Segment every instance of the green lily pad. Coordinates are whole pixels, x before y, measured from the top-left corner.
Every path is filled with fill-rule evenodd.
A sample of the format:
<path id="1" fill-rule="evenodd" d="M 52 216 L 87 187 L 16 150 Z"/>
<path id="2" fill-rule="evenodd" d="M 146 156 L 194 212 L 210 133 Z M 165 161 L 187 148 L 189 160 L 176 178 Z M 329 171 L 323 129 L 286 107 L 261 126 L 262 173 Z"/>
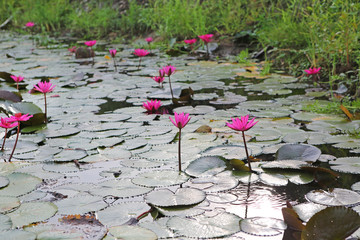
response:
<path id="1" fill-rule="evenodd" d="M 187 113 L 191 115 L 201 115 L 210 113 L 216 110 L 215 108 L 211 106 L 201 105 L 197 105 L 196 107 L 188 106 L 179 107 L 172 110 L 175 112 L 180 113 L 182 112 Z"/>
<path id="2" fill-rule="evenodd" d="M 302 161 L 298 160 L 277 160 L 269 162 L 268 162 L 261 165 L 262 168 L 267 169 L 293 169 L 300 170 L 302 166 L 307 165 L 307 164 Z"/>
<path id="3" fill-rule="evenodd" d="M 227 193 L 222 193 L 220 192 L 215 195 L 216 194 L 207 194 L 206 198 L 211 202 L 218 203 L 228 203 L 236 201 L 238 198 L 235 194 Z"/>
<path id="4" fill-rule="evenodd" d="M 14 197 L 6 196 L 0 196 L 0 213 L 6 213 L 19 206 L 20 206 L 20 202 L 18 198 Z"/>
<path id="5" fill-rule="evenodd" d="M 206 150 L 202 153 L 202 155 L 207 156 L 218 156 L 223 157 L 229 160 L 232 159 L 238 159 L 243 160 L 247 158 L 246 156 L 245 147 L 243 146 L 239 146 L 232 145 L 228 146 L 221 146 L 211 147 Z M 252 151 L 248 146 L 248 151 L 250 155 L 252 155 Z"/>
<path id="6" fill-rule="evenodd" d="M 6 187 L 9 183 L 10 182 L 8 178 L 4 176 L 0 176 L 0 188 Z"/>
<path id="7" fill-rule="evenodd" d="M 0 189 L 0 196 L 12 196 L 17 197 L 23 195 L 32 191 L 36 189 L 37 185 L 41 183 L 42 181 L 41 179 L 28 174 L 22 173 L 13 173 L 7 176 L 9 178 L 10 182 L 8 186 L 4 188 Z"/>
<path id="8" fill-rule="evenodd" d="M 108 227 L 117 226 L 123 225 L 124 224 L 128 221 L 133 218 L 136 218 L 141 214 L 150 210 L 150 206 L 143 202 L 127 202 L 111 206 L 105 209 L 98 212 L 98 218 L 101 223 Z"/>
<path id="9" fill-rule="evenodd" d="M 205 193 L 202 191 L 197 189 L 189 188 L 179 188 L 174 192 L 173 192 L 168 189 L 161 189 L 150 193 L 145 196 L 145 201 L 149 204 L 161 207 L 165 207 L 184 206 L 193 205 L 197 204 L 201 202 L 205 199 Z"/>
<path id="10" fill-rule="evenodd" d="M 195 207 L 184 206 L 180 207 L 155 207 L 158 212 L 167 217 L 175 217 L 173 216 L 182 217 L 190 217 L 197 216 L 204 213 L 205 211 L 204 209 L 200 207 Z"/>
<path id="11" fill-rule="evenodd" d="M 236 233 L 240 231 L 239 223 L 241 220 L 241 218 L 231 213 L 224 212 L 212 217 L 200 216 L 189 218 L 171 217 L 167 223 L 167 226 L 178 235 L 193 238 L 217 238 L 229 236 Z"/>
<path id="12" fill-rule="evenodd" d="M 239 183 L 237 179 L 233 177 L 227 176 L 229 177 L 217 176 L 213 176 L 209 177 L 201 177 L 193 179 L 191 181 L 188 185 L 194 188 L 200 189 L 207 193 L 211 193 L 224 191 L 232 189 L 236 187 Z"/>
<path id="13" fill-rule="evenodd" d="M 0 232 L 11 228 L 12 226 L 11 218 L 9 216 L 2 214 L 0 214 Z"/>
<path id="14" fill-rule="evenodd" d="M 82 194 L 71 198 L 67 198 L 60 200 L 56 202 L 55 203 L 59 210 L 59 214 L 68 214 L 66 215 L 73 214 L 84 214 L 91 211 L 97 211 L 106 207 L 108 205 L 104 202 L 102 197 L 98 196 L 94 196 L 87 194 Z"/>
<path id="15" fill-rule="evenodd" d="M 216 175 L 216 174 L 225 170 L 226 166 L 225 162 L 218 157 L 212 156 L 214 157 L 208 156 L 210 157 L 203 157 L 199 158 L 194 161 L 192 161 L 186 169 L 185 172 L 189 175 L 194 177 L 205 176 L 209 176 Z"/>
<path id="16" fill-rule="evenodd" d="M 339 188 L 335 188 L 328 191 L 320 190 L 313 190 L 306 194 L 306 198 L 310 201 L 319 204 L 329 206 L 352 206 L 357 204 L 360 203 L 360 195 L 357 193 L 353 191 L 346 189 Z"/>
<path id="17" fill-rule="evenodd" d="M 358 213 L 353 210 L 349 208 L 343 207 L 329 207 L 315 214 L 308 222 L 305 228 L 301 234 L 301 239 L 307 240 L 318 239 L 327 239 L 331 240 L 344 239 L 348 237 L 360 227 L 360 217 Z"/>
<path id="18" fill-rule="evenodd" d="M 293 207 L 293 208 L 296 212 L 301 220 L 305 222 L 308 222 L 311 217 L 316 213 L 326 208 L 326 206 L 310 202 L 305 202 L 307 203 L 301 203 L 294 206 Z"/>
<path id="19" fill-rule="evenodd" d="M 11 104 L 11 107 L 9 107 L 10 112 L 13 116 L 16 113 L 20 113 L 33 115 L 34 116 L 27 121 L 23 123 L 26 125 L 38 125 L 43 124 L 44 120 L 44 114 L 40 108 L 36 105 L 32 103 L 28 102 L 17 102 L 19 103 L 15 103 Z"/>
<path id="20" fill-rule="evenodd" d="M 166 227 L 166 223 L 167 223 L 168 219 L 167 217 L 164 217 L 156 219 L 153 221 L 149 221 L 143 222 L 145 221 L 140 221 L 139 226 L 142 227 L 146 228 L 156 233 L 159 239 L 174 238 L 174 234 L 171 230 Z"/>
<path id="21" fill-rule="evenodd" d="M 279 160 L 295 160 L 310 161 L 314 162 L 315 161 L 319 158 L 321 154 L 321 150 L 318 148 L 311 145 L 301 144 L 287 144 L 289 145 L 285 145 L 278 149 L 276 153 L 276 159 Z"/>
<path id="22" fill-rule="evenodd" d="M 125 225 L 123 226 L 118 226 L 109 228 L 108 235 L 103 239 L 106 240 L 114 240 L 118 239 L 127 240 L 157 240 L 158 238 L 156 234 L 150 230 L 137 226 L 133 226 Z"/>
<path id="23" fill-rule="evenodd" d="M 273 236 L 281 234 L 287 227 L 283 220 L 273 218 L 255 217 L 253 218 L 249 218 L 245 219 L 240 222 L 241 230 L 249 234 L 259 236 Z"/>
<path id="24" fill-rule="evenodd" d="M 338 158 L 333 161 L 329 161 L 330 167 L 333 171 L 334 170 L 342 172 L 356 174 L 360 174 L 360 157 L 344 157 L 342 158 Z"/>
<path id="25" fill-rule="evenodd" d="M 87 152 L 83 150 L 78 150 L 64 149 L 59 153 L 55 155 L 54 154 L 53 161 L 56 162 L 67 162 L 81 159 L 87 156 Z"/>
<path id="26" fill-rule="evenodd" d="M 123 179 L 119 180 L 115 179 L 111 180 L 100 183 L 94 188 L 90 189 L 90 193 L 95 195 L 106 196 L 110 195 L 113 196 L 121 198 L 126 198 L 138 196 L 143 195 L 153 190 L 153 188 L 139 186 L 132 183 L 130 179 Z"/>
<path id="27" fill-rule="evenodd" d="M 286 186 L 288 182 L 288 180 L 284 175 L 278 174 L 261 173 L 259 177 L 262 182 L 268 185 L 273 186 Z"/>
<path id="28" fill-rule="evenodd" d="M 44 221 L 51 217 L 57 212 L 57 208 L 56 205 L 50 202 L 29 202 L 25 203 L 22 203 L 19 208 L 12 212 L 8 214 L 7 215 L 11 218 L 13 225 L 13 227 L 20 227 L 28 225 L 32 223 L 41 222 L 39 221 Z"/>
<path id="29" fill-rule="evenodd" d="M 35 240 L 37 235 L 31 232 L 15 229 L 12 230 L 0 231 L 0 239 L 15 240 L 19 239 L 24 240 Z"/>
<path id="30" fill-rule="evenodd" d="M 165 171 L 159 171 L 147 172 L 140 174 L 134 178 L 132 180 L 133 183 L 141 186 L 150 187 L 164 187 L 182 184 L 188 180 L 188 176 L 181 172 L 168 170 L 163 170 Z"/>

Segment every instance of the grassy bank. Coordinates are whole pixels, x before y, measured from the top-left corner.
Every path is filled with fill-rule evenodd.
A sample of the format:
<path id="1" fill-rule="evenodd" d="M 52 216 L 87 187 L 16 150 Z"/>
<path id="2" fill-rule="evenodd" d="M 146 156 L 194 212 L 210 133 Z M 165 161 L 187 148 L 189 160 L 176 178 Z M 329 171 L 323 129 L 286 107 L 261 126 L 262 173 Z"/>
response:
<path id="1" fill-rule="evenodd" d="M 360 5 L 359 1 L 341 0 L 258 0 L 254 1 L 240 0 L 150 0 L 145 4 L 140 4 L 135 0 L 129 0 L 126 10 L 120 8 L 120 3 L 125 1 L 108 0 L 104 1 L 96 0 L 79 1 L 63 0 L 0 0 L 0 23 L 13 16 L 12 20 L 5 26 L 9 29 L 22 32 L 28 30 L 24 28 L 25 22 L 32 21 L 36 23 L 34 30 L 39 33 L 43 33 L 55 35 L 70 35 L 87 39 L 112 37 L 116 39 L 130 38 L 134 36 L 145 36 L 151 32 L 165 41 L 175 37 L 178 41 L 187 38 L 192 38 L 202 34 L 211 33 L 217 33 L 217 42 L 221 44 L 222 37 L 236 37 L 249 33 L 261 49 L 266 49 L 266 56 L 276 68 L 281 68 L 296 75 L 303 75 L 303 70 L 312 67 L 322 67 L 320 74 L 322 84 L 330 88 L 336 89 L 340 83 L 346 85 L 351 93 L 356 97 L 360 95 L 358 75 L 358 70 L 360 63 L 360 49 L 358 25 L 360 21 Z"/>

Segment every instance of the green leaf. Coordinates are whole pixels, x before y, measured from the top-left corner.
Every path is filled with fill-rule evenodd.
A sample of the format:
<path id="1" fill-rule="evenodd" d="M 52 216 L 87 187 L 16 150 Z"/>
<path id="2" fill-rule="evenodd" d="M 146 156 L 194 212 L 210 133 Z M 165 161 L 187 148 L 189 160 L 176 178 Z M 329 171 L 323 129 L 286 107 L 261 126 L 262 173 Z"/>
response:
<path id="1" fill-rule="evenodd" d="M 174 192 L 173 192 L 168 189 L 161 189 L 150 193 L 145 196 L 145 201 L 149 204 L 162 207 L 163 207 L 186 206 L 198 204 L 204 200 L 206 196 L 204 192 L 200 190 L 191 188 L 179 188 Z"/>
<path id="2" fill-rule="evenodd" d="M 310 219 L 306 225 L 305 229 L 301 235 L 301 239 L 306 240 L 320 239 L 333 240 L 345 239 L 358 229 L 360 226 L 360 217 L 358 213 L 353 210 L 349 208 L 343 207 L 329 207 L 317 213 Z"/>
<path id="3" fill-rule="evenodd" d="M 87 194 L 81 194 L 71 198 L 66 198 L 55 202 L 59 210 L 60 215 L 61 214 L 84 214 L 91 211 L 97 211 L 106 207 L 108 205 L 104 202 L 102 197 L 98 196 L 94 196 Z"/>
<path id="4" fill-rule="evenodd" d="M 22 173 L 13 173 L 7 176 L 9 178 L 10 182 L 10 183 L 7 187 L 0 189 L 0 196 L 12 196 L 17 197 L 23 195 L 32 191 L 37 187 L 37 185 L 41 183 L 42 181 L 41 179 L 28 174 Z"/>
<path id="5" fill-rule="evenodd" d="M 303 144 L 290 144 L 280 147 L 276 153 L 276 160 L 293 160 L 310 161 L 314 162 L 315 161 L 319 158 L 321 154 L 321 150 L 318 148 L 311 145 Z"/>
<path id="6" fill-rule="evenodd" d="M 147 172 L 140 174 L 133 179 L 132 178 L 132 182 L 136 184 L 141 186 L 152 187 L 164 187 L 176 185 L 181 184 L 187 181 L 189 179 L 188 178 L 184 173 L 176 171 L 169 170 L 165 170 L 163 171 L 159 171 Z"/>
<path id="7" fill-rule="evenodd" d="M 213 156 L 215 157 L 208 156 L 210 157 L 202 157 L 195 160 L 191 162 L 188 166 L 185 171 L 188 175 L 195 177 L 204 176 L 209 176 L 216 175 L 216 174 L 225 170 L 226 166 L 225 162 L 218 157 Z"/>
<path id="8" fill-rule="evenodd" d="M 156 234 L 148 229 L 137 226 L 133 226 L 125 225 L 123 226 L 118 226 L 109 228 L 108 235 L 103 239 L 106 240 L 114 240 L 118 239 L 127 240 L 157 240 L 158 238 Z"/>
<path id="9" fill-rule="evenodd" d="M 9 183 L 10 182 L 8 178 L 4 176 L 0 176 L 0 188 L 6 187 Z"/>
<path id="10" fill-rule="evenodd" d="M 255 235 L 258 236 L 272 236 L 281 234 L 286 228 L 287 227 L 285 223 L 282 220 L 274 218 L 255 217 L 253 218 L 249 218 L 242 220 L 240 224 L 241 228 L 241 230 L 249 234 Z"/>
<path id="11" fill-rule="evenodd" d="M 13 227 L 20 227 L 28 225 L 32 223 L 41 222 L 39 221 L 44 221 L 51 217 L 57 212 L 57 208 L 56 205 L 50 202 L 29 202 L 27 203 L 22 203 L 19 208 L 15 210 L 15 211 L 8 214 L 7 215 L 11 218 L 13 225 Z"/>
<path id="12" fill-rule="evenodd" d="M 357 204 L 360 203 L 360 195 L 357 193 L 353 191 L 346 189 L 339 188 L 335 188 L 328 191 L 322 190 L 313 190 L 306 194 L 306 198 L 310 201 L 316 203 L 328 206 L 352 206 Z"/>
<path id="13" fill-rule="evenodd" d="M 18 198 L 14 197 L 6 196 L 0 196 L 0 213 L 6 213 L 13 209 L 18 207 L 19 205 L 20 207 L 20 202 Z"/>
<path id="14" fill-rule="evenodd" d="M 35 240 L 37 235 L 31 232 L 23 231 L 24 230 L 13 229 L 15 230 L 0 231 L 0 239 L 15 240 L 21 239 L 22 240 Z"/>
<path id="15" fill-rule="evenodd" d="M 12 226 L 11 218 L 9 216 L 2 214 L 0 214 L 0 232 L 11 228 Z"/>

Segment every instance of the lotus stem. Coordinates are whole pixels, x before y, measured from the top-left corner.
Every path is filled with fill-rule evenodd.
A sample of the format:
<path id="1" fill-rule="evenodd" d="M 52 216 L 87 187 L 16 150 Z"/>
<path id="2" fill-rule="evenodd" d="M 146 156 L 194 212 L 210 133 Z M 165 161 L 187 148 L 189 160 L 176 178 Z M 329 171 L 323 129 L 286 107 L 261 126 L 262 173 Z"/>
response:
<path id="1" fill-rule="evenodd" d="M 115 71 L 116 72 L 117 72 L 117 68 L 115 58 L 113 58 L 114 65 Z"/>
<path id="2" fill-rule="evenodd" d="M 170 76 L 169 77 L 168 75 L 170 88 L 172 99 L 174 99 L 172 87 L 171 83 Z"/>
<path id="3" fill-rule="evenodd" d="M 6 139 L 7 132 L 7 128 L 5 128 L 5 133 L 3 142 L 2 146 L 1 151 L 3 151 Z M 5 159 L 4 158 L 4 160 L 5 160 Z"/>
<path id="4" fill-rule="evenodd" d="M 178 151 L 178 162 L 179 172 L 181 172 L 181 128 L 179 128 L 179 136 Z"/>
<path id="5" fill-rule="evenodd" d="M 14 146 L 10 156 L 8 162 L 11 162 L 11 159 L 13 155 L 18 141 L 20 130 L 20 122 L 18 122 L 18 126 L 16 127 L 18 127 L 17 134 Z"/>
<path id="6" fill-rule="evenodd" d="M 139 58 L 138 71 L 140 69 L 141 61 L 141 57 Z"/>
<path id="7" fill-rule="evenodd" d="M 44 93 L 45 107 L 45 123 L 48 123 L 47 116 L 47 104 L 46 97 L 46 93 Z"/>
<path id="8" fill-rule="evenodd" d="M 250 160 L 247 148 L 245 137 L 244 131 L 242 131 L 242 135 L 245 148 L 247 158 L 249 170 L 252 171 L 251 164 L 250 165 Z"/>

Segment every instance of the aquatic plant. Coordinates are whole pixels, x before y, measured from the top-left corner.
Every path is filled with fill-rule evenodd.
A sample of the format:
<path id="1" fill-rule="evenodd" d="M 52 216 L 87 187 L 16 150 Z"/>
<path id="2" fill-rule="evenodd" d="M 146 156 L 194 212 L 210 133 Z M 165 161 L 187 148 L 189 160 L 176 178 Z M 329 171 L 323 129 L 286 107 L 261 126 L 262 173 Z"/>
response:
<path id="1" fill-rule="evenodd" d="M 109 49 L 109 52 L 110 54 L 113 59 L 115 71 L 117 71 L 116 61 L 115 58 L 117 51 L 116 49 Z"/>
<path id="2" fill-rule="evenodd" d="M 93 51 L 92 47 L 96 44 L 96 40 L 92 40 L 90 41 L 86 41 L 84 44 L 89 47 L 90 47 L 90 53 L 92 56 L 93 64 L 94 66 L 94 57 L 95 53 Z"/>
<path id="3" fill-rule="evenodd" d="M 149 54 L 149 52 L 147 50 L 143 49 L 135 49 L 134 51 L 134 55 L 138 56 L 139 57 L 139 61 L 138 70 L 140 67 L 141 61 L 141 57 L 143 57 Z"/>
<path id="4" fill-rule="evenodd" d="M 203 35 L 197 36 L 205 43 L 207 51 L 207 55 L 211 54 L 209 52 L 208 43 L 212 41 L 213 34 L 207 34 Z"/>
<path id="5" fill-rule="evenodd" d="M 24 77 L 20 75 L 19 76 L 11 75 L 10 77 L 16 82 L 17 86 L 17 90 L 19 90 L 18 83 L 22 81 L 23 81 Z"/>
<path id="6" fill-rule="evenodd" d="M 172 97 L 172 99 L 174 99 L 173 92 L 171 84 L 171 80 L 170 77 L 175 71 L 176 69 L 177 68 L 171 65 L 170 65 L 163 67 L 161 72 L 161 69 L 159 72 L 161 76 L 163 74 L 164 76 L 167 75 L 169 80 L 170 89 Z"/>
<path id="7" fill-rule="evenodd" d="M 33 22 L 28 22 L 24 25 L 29 28 L 34 27 L 35 23 Z"/>
<path id="8" fill-rule="evenodd" d="M 51 85 L 53 84 L 49 82 L 44 82 L 40 81 L 36 84 L 38 85 L 34 85 L 34 89 L 37 91 L 42 92 L 44 94 L 45 106 L 45 123 L 47 123 L 47 106 L 46 97 L 46 93 L 53 91 L 55 85 Z"/>
<path id="9" fill-rule="evenodd" d="M 25 114 L 24 115 L 21 113 L 17 113 L 13 116 L 9 116 L 11 117 L 8 119 L 9 124 L 10 123 L 16 122 L 17 124 L 18 129 L 17 130 L 17 134 L 13 149 L 10 155 L 8 162 L 11 162 L 11 159 L 13 155 L 18 141 L 20 130 L 20 122 L 27 121 L 32 117 L 33 117 L 33 115 Z"/>
<path id="10" fill-rule="evenodd" d="M 151 37 L 149 37 L 144 40 L 149 44 L 153 41 L 153 38 Z"/>
<path id="11" fill-rule="evenodd" d="M 189 114 L 179 113 L 174 112 L 174 121 L 170 116 L 169 118 L 174 125 L 175 126 L 179 129 L 179 135 L 178 152 L 178 162 L 179 172 L 181 172 L 181 129 L 185 127 L 191 118 L 190 119 Z"/>
<path id="12" fill-rule="evenodd" d="M 249 115 L 245 115 L 247 116 L 241 116 L 241 118 L 230 118 L 232 119 L 232 123 L 227 122 L 226 124 L 228 127 L 237 131 L 241 131 L 242 133 L 243 140 L 247 158 L 249 170 L 251 171 L 250 157 L 249 156 L 245 138 L 245 136 L 244 132 L 250 129 L 256 124 L 258 123 L 258 121 L 254 122 L 255 118 L 254 118 L 249 121 Z"/>
<path id="13" fill-rule="evenodd" d="M 75 53 L 77 48 L 78 47 L 74 46 L 70 48 L 68 48 L 68 51 L 71 53 Z"/>
<path id="14" fill-rule="evenodd" d="M 148 115 L 149 114 L 156 113 L 159 108 L 161 107 L 162 103 L 160 100 L 158 100 L 154 99 L 156 100 L 152 100 L 150 101 L 144 102 L 142 107 L 147 110 Z"/>
<path id="15" fill-rule="evenodd" d="M 5 131 L 3 143 L 1 149 L 1 151 L 3 151 L 6 139 L 7 131 L 10 127 L 11 128 L 18 126 L 18 123 L 16 122 L 12 123 L 8 122 L 9 118 L 2 118 L 1 116 L 0 123 L 0 127 L 5 128 Z"/>
<path id="16" fill-rule="evenodd" d="M 159 83 L 159 87 L 162 88 L 163 86 L 164 77 L 160 76 L 153 76 L 155 77 L 151 77 L 155 82 Z"/>
<path id="17" fill-rule="evenodd" d="M 198 39 L 188 39 L 184 40 L 185 41 L 183 42 L 187 44 L 190 45 L 191 53 L 193 50 L 193 44 L 195 44 L 197 40 Z"/>

